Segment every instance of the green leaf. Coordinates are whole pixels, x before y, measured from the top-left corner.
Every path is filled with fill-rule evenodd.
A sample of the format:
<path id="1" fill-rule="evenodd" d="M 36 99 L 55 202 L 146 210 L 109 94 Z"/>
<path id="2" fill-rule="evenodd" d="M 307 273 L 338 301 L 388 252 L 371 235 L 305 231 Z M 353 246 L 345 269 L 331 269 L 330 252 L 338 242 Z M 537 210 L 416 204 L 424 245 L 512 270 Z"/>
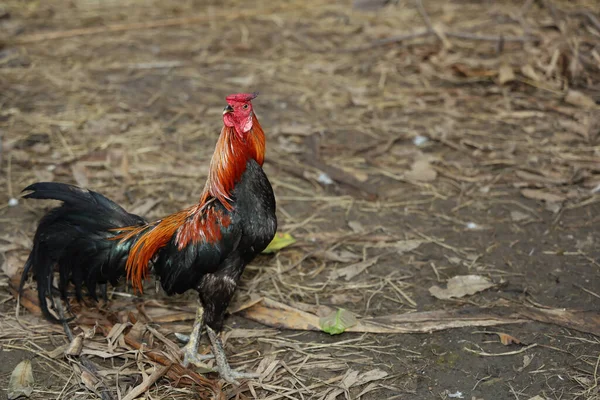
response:
<path id="1" fill-rule="evenodd" d="M 264 254 L 273 253 L 286 247 L 291 245 L 297 241 L 288 233 L 277 233 L 269 245 L 261 252 Z"/>
<path id="2" fill-rule="evenodd" d="M 326 316 L 319 319 L 320 328 L 325 332 L 334 335 L 343 333 L 347 329 L 357 324 L 357 320 L 352 313 L 340 307 L 339 309 Z"/>

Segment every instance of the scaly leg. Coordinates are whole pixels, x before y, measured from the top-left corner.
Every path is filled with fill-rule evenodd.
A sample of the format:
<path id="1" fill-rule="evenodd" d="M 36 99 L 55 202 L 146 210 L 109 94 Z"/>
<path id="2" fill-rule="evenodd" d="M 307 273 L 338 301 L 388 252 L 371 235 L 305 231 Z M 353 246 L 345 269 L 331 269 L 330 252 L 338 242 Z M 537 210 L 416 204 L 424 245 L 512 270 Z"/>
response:
<path id="1" fill-rule="evenodd" d="M 192 332 L 188 343 L 183 347 L 182 352 L 184 356 L 183 365 L 186 368 L 190 363 L 198 367 L 205 368 L 210 368 L 201 361 L 212 358 L 212 355 L 199 355 L 198 350 L 203 324 L 203 319 L 204 311 L 203 307 L 199 304 Z"/>
<path id="2" fill-rule="evenodd" d="M 236 371 L 231 368 L 226 358 L 222 342 L 220 338 L 213 329 L 207 326 L 206 329 L 212 345 L 213 352 L 217 366 L 217 369 L 222 379 L 232 384 L 239 385 L 236 379 L 250 379 L 257 378 L 261 375 L 254 373 L 248 373 Z"/>

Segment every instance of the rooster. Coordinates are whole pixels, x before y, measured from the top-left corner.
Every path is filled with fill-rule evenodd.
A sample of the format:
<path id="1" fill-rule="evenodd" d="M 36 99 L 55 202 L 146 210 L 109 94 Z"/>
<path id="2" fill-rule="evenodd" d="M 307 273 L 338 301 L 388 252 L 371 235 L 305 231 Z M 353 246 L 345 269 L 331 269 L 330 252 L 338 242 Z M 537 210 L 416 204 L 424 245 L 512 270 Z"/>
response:
<path id="1" fill-rule="evenodd" d="M 265 135 L 254 113 L 251 101 L 258 93 L 229 95 L 223 114 L 224 124 L 210 163 L 209 173 L 198 204 L 153 222 L 130 213 L 101 194 L 68 184 L 43 182 L 30 185 L 23 191 L 30 191 L 24 198 L 61 200 L 63 204 L 49 211 L 41 220 L 34 237 L 33 247 L 25 266 L 21 281 L 20 292 L 31 271 L 36 280 L 40 306 L 47 318 L 58 321 L 49 311 L 54 305 L 52 298 L 52 284 L 55 265 L 59 271 L 58 289 L 62 298 L 66 300 L 68 283 L 73 283 L 77 299 L 82 300 L 82 286 L 86 287 L 91 297 L 97 300 L 97 285 L 106 294 L 106 283 L 115 284 L 124 275 L 136 290 L 142 292 L 143 282 L 150 272 L 155 273 L 167 295 L 195 290 L 199 293 L 199 304 L 190 340 L 182 350 L 184 367 L 191 363 L 199 365 L 204 357 L 197 354 L 202 328 L 206 327 L 218 371 L 224 380 L 235 383 L 240 379 L 256 376 L 231 369 L 225 355 L 220 337 L 226 311 L 246 265 L 270 243 L 276 233 L 275 197 L 270 183 L 262 168 L 265 152 Z"/>

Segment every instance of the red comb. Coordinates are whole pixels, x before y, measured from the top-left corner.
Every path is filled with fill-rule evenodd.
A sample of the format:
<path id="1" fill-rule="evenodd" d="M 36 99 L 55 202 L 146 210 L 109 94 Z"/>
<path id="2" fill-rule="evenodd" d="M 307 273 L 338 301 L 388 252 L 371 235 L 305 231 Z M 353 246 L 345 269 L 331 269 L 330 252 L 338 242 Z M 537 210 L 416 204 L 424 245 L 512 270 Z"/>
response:
<path id="1" fill-rule="evenodd" d="M 248 93 L 243 93 L 233 94 L 226 97 L 226 100 L 228 103 L 233 102 L 248 102 L 257 97 L 259 93 L 255 92 L 250 94 Z"/>

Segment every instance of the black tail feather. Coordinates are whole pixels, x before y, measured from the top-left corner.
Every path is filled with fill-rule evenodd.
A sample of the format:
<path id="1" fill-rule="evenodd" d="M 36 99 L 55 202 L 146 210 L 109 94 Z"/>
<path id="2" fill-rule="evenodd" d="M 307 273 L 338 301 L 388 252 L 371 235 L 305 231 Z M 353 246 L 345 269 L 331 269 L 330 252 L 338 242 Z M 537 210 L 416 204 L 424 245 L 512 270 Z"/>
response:
<path id="1" fill-rule="evenodd" d="M 59 183 L 41 182 L 29 186 L 23 191 L 31 191 L 24 198 L 61 200 L 64 204 L 51 210 L 41 219 L 34 238 L 33 248 L 25 265 L 19 288 L 20 293 L 30 272 L 37 279 L 40 308 L 48 319 L 60 322 L 49 311 L 48 298 L 52 299 L 52 284 L 55 266 L 59 271 L 59 290 L 61 297 L 66 298 L 68 283 L 74 283 L 76 299 L 81 300 L 83 296 L 83 286 L 87 287 L 88 291 L 93 298 L 97 299 L 96 288 L 98 284 L 112 283 L 125 274 L 125 264 L 129 250 L 136 238 L 124 243 L 111 239 L 117 233 L 113 230 L 122 227 L 146 224 L 141 217 L 127 213 L 124 209 L 101 194 L 71 185 Z"/>

